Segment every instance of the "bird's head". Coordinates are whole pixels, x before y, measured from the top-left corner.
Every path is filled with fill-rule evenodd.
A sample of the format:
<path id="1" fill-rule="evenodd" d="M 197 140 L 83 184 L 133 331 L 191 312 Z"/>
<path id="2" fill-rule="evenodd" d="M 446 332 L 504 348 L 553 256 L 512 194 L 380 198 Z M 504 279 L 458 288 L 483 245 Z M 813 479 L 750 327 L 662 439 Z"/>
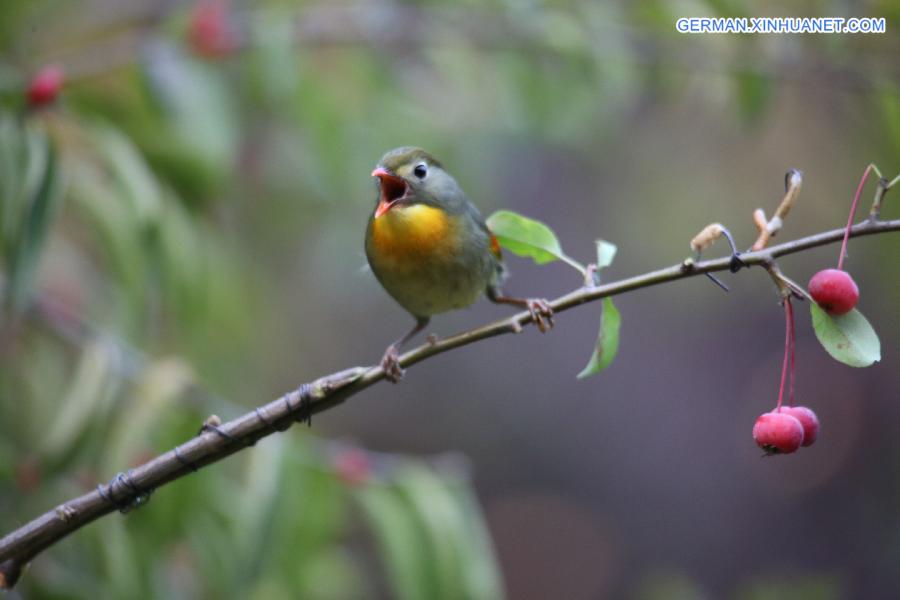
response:
<path id="1" fill-rule="evenodd" d="M 395 208 L 401 208 L 419 204 L 424 204 L 446 210 L 456 210 L 462 201 L 462 193 L 456 181 L 443 168 L 440 162 L 421 148 L 411 147 L 400 147 L 386 153 L 372 172 L 372 176 L 377 178 L 379 195 L 373 218 L 379 218 Z"/>

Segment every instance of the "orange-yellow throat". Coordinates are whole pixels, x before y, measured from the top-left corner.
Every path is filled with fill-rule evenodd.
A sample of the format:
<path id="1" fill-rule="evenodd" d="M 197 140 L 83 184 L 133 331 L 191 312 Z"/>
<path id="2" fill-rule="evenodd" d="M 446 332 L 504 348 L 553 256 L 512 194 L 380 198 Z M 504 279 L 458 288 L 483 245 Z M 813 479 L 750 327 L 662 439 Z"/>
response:
<path id="1" fill-rule="evenodd" d="M 394 205 L 389 211 L 370 221 L 366 238 L 366 252 L 372 271 L 389 294 L 404 308 L 418 318 L 468 306 L 478 298 L 498 275 L 498 261 L 490 252 L 488 238 L 463 214 L 455 214 L 423 204 Z"/>
<path id="2" fill-rule="evenodd" d="M 379 254 L 379 258 L 387 262 L 398 262 L 409 265 L 411 261 L 437 259 L 454 254 L 459 248 L 459 243 L 456 220 L 443 210 L 423 204 L 414 204 L 407 206 L 395 206 L 381 216 L 373 219 L 371 226 L 371 242 L 374 250 Z"/>

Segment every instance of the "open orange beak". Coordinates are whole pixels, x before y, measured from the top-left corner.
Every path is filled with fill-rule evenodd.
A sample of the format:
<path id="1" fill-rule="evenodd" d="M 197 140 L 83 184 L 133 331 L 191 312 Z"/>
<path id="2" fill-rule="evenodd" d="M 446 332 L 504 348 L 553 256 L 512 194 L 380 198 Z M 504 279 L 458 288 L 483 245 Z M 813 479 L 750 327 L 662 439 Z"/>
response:
<path id="1" fill-rule="evenodd" d="M 372 171 L 372 176 L 379 178 L 380 190 L 380 198 L 374 214 L 374 218 L 378 218 L 385 214 L 396 204 L 405 198 L 409 189 L 408 185 L 404 179 L 393 174 L 382 167 L 378 167 Z"/>

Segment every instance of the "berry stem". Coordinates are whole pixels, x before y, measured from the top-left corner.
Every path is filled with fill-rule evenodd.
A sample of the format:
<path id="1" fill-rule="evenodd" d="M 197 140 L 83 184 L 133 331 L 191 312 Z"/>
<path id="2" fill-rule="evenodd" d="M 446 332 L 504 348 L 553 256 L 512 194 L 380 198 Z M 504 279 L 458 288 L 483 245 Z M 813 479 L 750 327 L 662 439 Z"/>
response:
<path id="1" fill-rule="evenodd" d="M 850 230 L 852 226 L 859 199 L 863 188 L 868 177 L 872 170 L 874 165 L 870 164 L 866 168 L 858 185 L 854 199 L 851 208 L 839 256 L 839 261 L 837 267 L 838 270 L 842 270 L 843 262 L 846 255 L 846 250 L 848 242 Z"/>
<path id="2" fill-rule="evenodd" d="M 792 408 L 795 404 L 795 397 L 794 393 L 795 385 L 795 341 L 796 337 L 794 316 L 791 302 L 789 296 L 786 300 L 786 317 L 788 325 L 789 335 L 790 357 L 789 404 Z"/>
<path id="3" fill-rule="evenodd" d="M 775 412 L 780 412 L 783 402 L 783 397 L 788 369 L 792 338 L 791 334 L 793 321 L 792 316 L 792 310 L 790 302 L 790 296 L 785 296 L 783 301 L 785 308 L 786 322 L 785 347 L 780 385 L 777 404 Z"/>

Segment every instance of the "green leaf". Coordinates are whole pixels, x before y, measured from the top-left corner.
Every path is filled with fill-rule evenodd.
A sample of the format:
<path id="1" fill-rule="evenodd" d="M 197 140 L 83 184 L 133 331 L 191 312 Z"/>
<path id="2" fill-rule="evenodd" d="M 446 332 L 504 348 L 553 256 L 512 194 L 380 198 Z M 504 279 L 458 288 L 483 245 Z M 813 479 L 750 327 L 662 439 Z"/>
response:
<path id="1" fill-rule="evenodd" d="M 455 498 L 462 522 L 456 534 L 463 539 L 463 555 L 464 563 L 461 577 L 465 583 L 467 597 L 474 599 L 492 599 L 504 597 L 500 569 L 487 525 L 474 492 L 468 480 L 462 478 L 457 483 L 451 482 L 448 487 L 450 492 Z"/>
<path id="2" fill-rule="evenodd" d="M 53 421 L 47 424 L 41 440 L 41 454 L 48 460 L 66 460 L 72 457 L 72 448 L 87 432 L 92 423 L 100 422 L 106 415 L 121 387 L 121 381 L 115 376 L 116 360 L 117 354 L 110 348 L 109 342 L 98 339 L 87 344 L 81 354 L 78 365 L 68 386 L 66 394 L 60 401 L 58 410 Z"/>
<path id="3" fill-rule="evenodd" d="M 829 315 L 814 302 L 810 304 L 813 326 L 817 337 L 825 349 L 833 358 L 850 366 L 857 367 L 866 367 L 881 359 L 880 344 L 878 336 L 865 317 L 858 310 L 854 309 L 845 315 L 834 317 Z"/>
<path id="4" fill-rule="evenodd" d="M 114 127 L 99 125 L 91 128 L 90 133 L 91 139 L 103 157 L 103 162 L 109 169 L 110 180 L 118 202 L 128 202 L 142 226 L 154 225 L 158 220 L 162 203 L 160 190 L 161 186 L 140 151 L 128 136 Z"/>
<path id="5" fill-rule="evenodd" d="M 586 367 L 576 376 L 579 380 L 600 372 L 607 368 L 616 356 L 618 350 L 621 316 L 610 297 L 604 297 L 603 302 L 603 310 L 600 329 L 598 336 L 596 347 Z"/>
<path id="6" fill-rule="evenodd" d="M 465 592 L 463 587 L 466 581 L 463 575 L 466 569 L 466 540 L 462 539 L 464 528 L 454 497 L 449 493 L 447 484 L 432 470 L 422 465 L 411 463 L 396 473 L 397 490 L 408 503 L 408 516 L 419 526 L 424 542 L 423 550 L 430 558 L 428 562 L 434 588 L 426 597 L 436 599 L 472 598 L 471 594 Z"/>
<path id="7" fill-rule="evenodd" d="M 152 98 L 157 102 L 167 120 L 168 132 L 174 134 L 177 146 L 183 151 L 189 151 L 210 171 L 222 177 L 232 161 L 234 150 L 238 145 L 238 131 L 235 106 L 224 75 L 217 70 L 180 53 L 176 47 L 166 42 L 158 41 L 148 45 L 140 64 Z"/>
<path id="8" fill-rule="evenodd" d="M 558 260 L 563 260 L 584 274 L 585 268 L 564 253 L 556 236 L 550 228 L 544 224 L 511 211 L 501 210 L 492 214 L 487 220 L 488 227 L 495 236 L 502 247 L 507 249 L 517 255 L 531 258 L 537 264 L 545 264 Z"/>
<path id="9" fill-rule="evenodd" d="M 601 239 L 595 241 L 597 249 L 597 261 L 596 265 L 598 271 L 612 264 L 612 263 L 617 252 L 617 246 L 611 243 Z"/>
<path id="10" fill-rule="evenodd" d="M 362 511 L 374 533 L 394 597 L 404 600 L 433 597 L 437 592 L 432 571 L 432 558 L 427 551 L 425 538 L 421 527 L 411 519 L 410 506 L 395 488 L 379 485 L 372 485 L 362 488 L 356 496 L 362 506 Z"/>
<path id="11" fill-rule="evenodd" d="M 487 600 L 502 597 L 502 587 L 498 567 L 488 532 L 468 480 L 464 475 L 448 468 L 444 471 L 409 462 L 392 466 L 390 482 L 377 482 L 359 489 L 356 495 L 375 534 L 392 589 L 392 597 L 415 599 L 452 600 L 463 598 Z"/>
<path id="12" fill-rule="evenodd" d="M 0 200 L 3 212 L 1 216 L 3 256 L 8 275 L 6 301 L 14 312 L 19 312 L 25 307 L 48 232 L 54 220 L 62 197 L 56 165 L 57 159 L 53 146 L 43 134 L 15 128 L 4 121 L 0 154 L 0 162 L 7 164 L 4 175 L 9 177 L 4 183 Z"/>

